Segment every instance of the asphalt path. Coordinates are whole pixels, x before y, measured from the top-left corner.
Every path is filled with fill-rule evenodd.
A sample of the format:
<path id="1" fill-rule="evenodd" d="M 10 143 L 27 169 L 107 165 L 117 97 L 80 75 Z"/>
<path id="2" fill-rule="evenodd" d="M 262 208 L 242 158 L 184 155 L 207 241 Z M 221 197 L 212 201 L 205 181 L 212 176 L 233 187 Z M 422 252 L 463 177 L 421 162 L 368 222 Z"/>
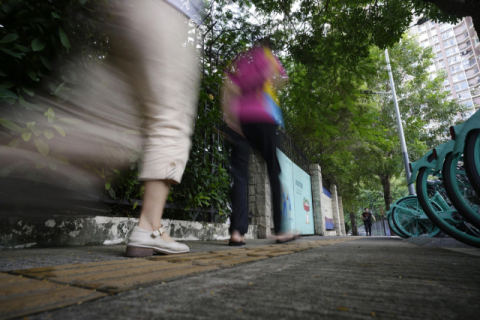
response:
<path id="1" fill-rule="evenodd" d="M 331 245 L 224 269 L 207 272 L 158 285 L 137 289 L 72 306 L 32 315 L 29 319 L 264 319 L 476 319 L 480 313 L 480 256 L 461 251 L 450 250 L 433 246 L 418 245 L 398 238 L 372 237 Z M 193 243 L 198 251 L 209 250 L 213 246 L 224 248 L 224 243 Z M 122 259 L 121 254 L 117 252 L 116 259 Z"/>

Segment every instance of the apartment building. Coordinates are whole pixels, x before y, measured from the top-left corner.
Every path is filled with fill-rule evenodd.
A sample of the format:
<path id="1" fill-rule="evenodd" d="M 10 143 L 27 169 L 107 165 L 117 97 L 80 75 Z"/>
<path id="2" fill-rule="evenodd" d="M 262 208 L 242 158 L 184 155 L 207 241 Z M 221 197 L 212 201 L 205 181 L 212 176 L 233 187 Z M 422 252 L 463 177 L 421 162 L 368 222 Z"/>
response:
<path id="1" fill-rule="evenodd" d="M 418 41 L 425 48 L 430 46 L 436 56 L 434 65 L 432 65 L 429 71 L 434 75 L 442 70 L 448 75 L 444 81 L 445 90 L 450 91 L 450 99 L 457 99 L 459 103 L 463 104 L 473 111 L 480 109 L 480 43 L 478 35 L 473 27 L 473 23 L 471 17 L 465 17 L 462 21 L 455 25 L 444 23 L 437 23 L 433 21 L 427 21 L 410 29 L 410 34 L 417 37 Z"/>

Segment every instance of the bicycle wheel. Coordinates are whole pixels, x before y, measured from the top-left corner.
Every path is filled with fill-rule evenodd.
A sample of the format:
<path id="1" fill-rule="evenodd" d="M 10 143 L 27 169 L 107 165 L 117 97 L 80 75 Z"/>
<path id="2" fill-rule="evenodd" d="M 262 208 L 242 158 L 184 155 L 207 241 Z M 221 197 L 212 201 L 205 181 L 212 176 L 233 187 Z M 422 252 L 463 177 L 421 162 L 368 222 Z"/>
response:
<path id="1" fill-rule="evenodd" d="M 471 130 L 467 136 L 465 143 L 464 149 L 464 153 L 465 171 L 473 189 L 474 189 L 478 197 L 480 194 L 480 130 Z"/>
<path id="2" fill-rule="evenodd" d="M 393 223 L 392 215 L 390 212 L 387 216 L 387 220 L 390 228 L 394 233 L 403 238 L 409 238 L 409 237 L 400 232 L 400 231 L 396 229 L 395 225 Z"/>
<path id="3" fill-rule="evenodd" d="M 463 162 L 463 155 L 459 155 L 454 157 L 452 153 L 448 153 L 444 161 L 442 170 L 443 182 L 445 190 L 452 204 L 465 219 L 476 227 L 480 229 L 480 198 L 471 187 L 470 182 L 465 173 L 465 166 Z"/>
<path id="4" fill-rule="evenodd" d="M 454 209 L 450 202 L 442 185 L 438 184 L 438 188 L 433 187 L 429 188 L 427 181 L 429 175 L 433 175 L 441 179 L 440 173 L 435 173 L 433 169 L 423 167 L 418 172 L 416 180 L 416 190 L 419 201 L 425 213 L 436 226 L 446 234 L 459 241 L 476 247 L 480 247 L 480 231 L 468 222 Z"/>
<path id="5" fill-rule="evenodd" d="M 418 200 L 417 196 L 411 195 L 413 196 L 408 196 L 401 199 L 396 202 L 392 210 L 393 222 L 397 229 L 409 237 L 432 237 L 438 234 L 440 230 L 425 214 Z"/>

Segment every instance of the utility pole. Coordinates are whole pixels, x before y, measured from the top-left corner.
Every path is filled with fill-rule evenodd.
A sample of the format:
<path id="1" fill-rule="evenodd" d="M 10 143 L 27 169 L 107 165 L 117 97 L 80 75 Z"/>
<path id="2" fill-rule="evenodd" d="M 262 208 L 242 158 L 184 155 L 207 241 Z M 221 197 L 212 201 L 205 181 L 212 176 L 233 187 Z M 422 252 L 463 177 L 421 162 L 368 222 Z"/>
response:
<path id="1" fill-rule="evenodd" d="M 407 181 L 408 190 L 410 195 L 415 195 L 415 191 L 413 185 L 413 184 L 408 185 L 410 178 L 411 174 L 409 170 L 409 161 L 405 139 L 404 135 L 402 122 L 397 100 L 394 81 L 391 67 L 388 53 L 388 49 L 385 49 L 385 56 L 387 65 L 387 69 L 389 74 L 391 88 L 391 92 L 393 99 L 395 109 L 398 131 L 401 145 L 402 155 Z"/>

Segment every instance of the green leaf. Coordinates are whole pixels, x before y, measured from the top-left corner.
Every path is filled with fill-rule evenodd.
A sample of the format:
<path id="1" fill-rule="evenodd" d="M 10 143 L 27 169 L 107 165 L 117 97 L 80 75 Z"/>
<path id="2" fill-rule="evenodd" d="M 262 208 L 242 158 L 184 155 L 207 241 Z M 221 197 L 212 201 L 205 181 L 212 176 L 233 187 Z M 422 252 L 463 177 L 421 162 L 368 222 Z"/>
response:
<path id="1" fill-rule="evenodd" d="M 69 164 L 69 162 L 67 158 L 65 156 L 61 155 L 58 155 L 52 158 L 51 159 L 55 162 L 62 164 Z"/>
<path id="2" fill-rule="evenodd" d="M 23 140 L 27 142 L 28 141 L 31 139 L 32 133 L 30 132 L 26 132 L 24 133 L 20 136 L 24 139 Z"/>
<path id="3" fill-rule="evenodd" d="M 20 95 L 19 96 L 19 101 L 22 106 L 26 107 L 28 106 L 28 102 L 26 102 L 24 98 Z"/>
<path id="4" fill-rule="evenodd" d="M 4 81 L 0 83 L 0 89 L 9 89 L 14 86 L 15 86 L 15 83 L 11 81 Z"/>
<path id="5" fill-rule="evenodd" d="M 57 165 L 55 163 L 51 162 L 48 163 L 48 164 L 50 168 L 52 171 L 56 171 L 57 167 Z"/>
<path id="6" fill-rule="evenodd" d="M 13 122 L 9 120 L 0 118 L 0 124 L 8 129 L 19 132 L 20 130 L 21 132 L 22 128 Z"/>
<path id="7" fill-rule="evenodd" d="M 35 138 L 34 141 L 35 145 L 38 150 L 42 155 L 47 156 L 49 153 L 49 147 L 47 143 L 41 139 L 37 138 Z"/>
<path id="8" fill-rule="evenodd" d="M 65 32 L 60 26 L 59 28 L 59 34 L 62 45 L 67 49 L 67 52 L 69 48 L 70 50 L 70 43 L 68 37 Z"/>
<path id="9" fill-rule="evenodd" d="M 46 57 L 42 56 L 40 56 L 40 59 L 44 65 L 47 69 L 51 70 L 53 69 L 53 65 L 52 64 Z"/>
<path id="10" fill-rule="evenodd" d="M 51 139 L 54 137 L 54 133 L 51 130 L 45 129 L 44 132 L 45 137 L 50 140 Z"/>
<path id="11" fill-rule="evenodd" d="M 78 119 L 65 118 L 63 119 L 57 119 L 57 121 L 69 124 L 77 124 L 82 123 L 82 121 Z"/>
<path id="12" fill-rule="evenodd" d="M 116 194 L 114 190 L 112 189 L 114 188 L 110 188 L 109 190 L 108 188 L 108 191 L 111 197 L 115 199 L 116 199 Z"/>
<path id="13" fill-rule="evenodd" d="M 39 162 L 37 163 L 36 164 L 36 169 L 40 169 L 44 168 L 47 164 L 44 162 Z"/>
<path id="14" fill-rule="evenodd" d="M 0 98 L 9 98 L 18 99 L 18 96 L 14 93 L 11 91 L 7 89 L 0 89 Z"/>
<path id="15" fill-rule="evenodd" d="M 111 183 L 110 182 L 106 182 L 105 185 L 105 189 L 108 190 L 110 189 L 111 185 Z"/>
<path id="16" fill-rule="evenodd" d="M 65 131 L 64 130 L 64 129 L 57 125 L 53 125 L 53 126 L 62 137 L 65 137 L 66 135 Z"/>
<path id="17" fill-rule="evenodd" d="M 21 86 L 21 89 L 29 95 L 32 96 L 34 96 L 34 92 L 33 90 L 23 86 Z"/>
<path id="18" fill-rule="evenodd" d="M 19 139 L 15 139 L 11 141 L 8 145 L 9 147 L 13 148 L 17 148 L 17 147 L 21 140 Z"/>
<path id="19" fill-rule="evenodd" d="M 105 179 L 105 178 L 103 167 L 101 173 L 100 170 L 99 170 L 95 168 L 94 170 L 101 178 Z"/>
<path id="20" fill-rule="evenodd" d="M 26 54 L 22 53 L 18 53 L 6 48 L 0 48 L 0 50 L 16 58 L 21 59 L 22 59 L 22 56 Z"/>
<path id="21" fill-rule="evenodd" d="M 39 128 L 34 127 L 33 129 L 32 127 L 32 131 L 35 135 L 36 136 L 38 137 L 39 136 L 43 133 Z"/>
<path id="22" fill-rule="evenodd" d="M 32 50 L 36 52 L 36 51 L 40 51 L 44 49 L 46 45 L 46 44 L 44 40 L 40 38 L 35 38 L 31 43 Z"/>
<path id="23" fill-rule="evenodd" d="M 14 98 L 1 98 L 0 102 L 1 100 L 1 102 L 5 102 L 10 105 L 13 105 L 15 103 L 16 99 Z"/>
<path id="24" fill-rule="evenodd" d="M 26 124 L 28 129 L 33 129 L 35 125 L 35 122 L 27 122 Z"/>
<path id="25" fill-rule="evenodd" d="M 19 37 L 18 34 L 14 33 L 10 33 L 12 34 L 9 34 L 3 37 L 1 41 L 0 39 L 0 44 L 7 43 L 15 41 Z"/>
<path id="26" fill-rule="evenodd" d="M 21 51 L 26 53 L 31 51 L 31 49 L 25 46 L 19 44 L 15 44 L 14 46 Z"/>
<path id="27" fill-rule="evenodd" d="M 52 17 L 54 18 L 61 19 L 61 16 L 55 12 L 51 12 Z"/>
<path id="28" fill-rule="evenodd" d="M 133 205 L 133 209 L 131 210 L 135 210 L 137 208 L 138 204 L 138 202 L 135 202 Z"/>
<path id="29" fill-rule="evenodd" d="M 50 108 L 43 114 L 48 117 L 48 122 L 51 123 L 54 121 L 55 117 L 55 113 L 52 108 Z"/>
<path id="30" fill-rule="evenodd" d="M 36 72 L 32 70 L 28 70 L 27 73 L 30 78 L 34 81 L 38 82 L 39 80 L 38 76 Z"/>

